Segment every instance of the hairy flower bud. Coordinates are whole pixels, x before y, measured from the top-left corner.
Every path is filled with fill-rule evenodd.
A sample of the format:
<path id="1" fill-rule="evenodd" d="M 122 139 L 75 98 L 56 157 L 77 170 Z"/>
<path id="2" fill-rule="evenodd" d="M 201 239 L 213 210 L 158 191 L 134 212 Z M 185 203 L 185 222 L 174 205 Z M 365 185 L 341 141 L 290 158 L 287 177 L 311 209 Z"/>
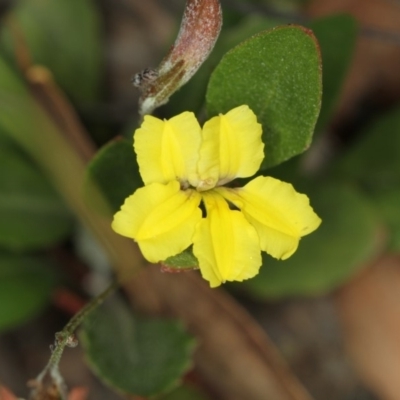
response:
<path id="1" fill-rule="evenodd" d="M 222 24 L 222 13 L 220 4 L 218 0 L 187 0 L 186 7 L 178 36 L 174 44 L 157 69 L 146 69 L 142 72 L 134 76 L 133 82 L 142 92 L 139 111 L 141 115 L 150 114 L 156 108 L 166 103 L 171 95 L 188 81 L 194 74 L 206 59 L 213 48 L 219 35 Z"/>

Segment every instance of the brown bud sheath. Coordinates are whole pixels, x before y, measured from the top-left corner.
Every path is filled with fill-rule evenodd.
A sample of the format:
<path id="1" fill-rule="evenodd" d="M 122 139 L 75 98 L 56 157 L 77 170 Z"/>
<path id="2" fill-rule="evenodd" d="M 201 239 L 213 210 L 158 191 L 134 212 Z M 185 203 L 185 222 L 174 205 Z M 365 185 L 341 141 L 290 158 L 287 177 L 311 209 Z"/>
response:
<path id="1" fill-rule="evenodd" d="M 142 95 L 140 99 L 139 109 L 140 115 L 151 114 L 153 110 L 167 102 L 170 96 L 190 79 L 206 59 L 213 48 L 219 35 L 222 24 L 222 13 L 220 4 L 218 0 L 188 0 L 185 9 L 181 26 L 176 41 L 167 55 L 162 61 L 159 67 L 155 70 L 146 69 L 143 73 L 137 74 L 134 79 L 134 84 L 140 88 Z"/>

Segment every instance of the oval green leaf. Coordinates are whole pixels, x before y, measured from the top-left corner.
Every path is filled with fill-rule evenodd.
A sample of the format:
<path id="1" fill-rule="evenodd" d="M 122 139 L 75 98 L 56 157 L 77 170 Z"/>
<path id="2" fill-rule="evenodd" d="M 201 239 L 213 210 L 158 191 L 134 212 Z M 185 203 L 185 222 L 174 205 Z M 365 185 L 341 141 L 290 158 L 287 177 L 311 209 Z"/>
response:
<path id="1" fill-rule="evenodd" d="M 281 298 L 297 295 L 317 295 L 325 293 L 334 289 L 345 282 L 364 266 L 373 254 L 377 254 L 378 246 L 377 238 L 380 226 L 373 209 L 363 196 L 351 187 L 338 184 L 324 186 L 310 195 L 311 203 L 316 212 L 322 219 L 322 224 L 316 231 L 302 239 L 298 249 L 294 255 L 288 259 L 283 261 L 276 260 L 263 253 L 263 265 L 258 276 L 251 280 L 245 282 L 241 285 L 255 296 L 261 298 Z"/>
<path id="2" fill-rule="evenodd" d="M 299 26 L 287 26 L 260 33 L 239 45 L 226 54 L 214 71 L 209 82 L 206 98 L 208 111 L 210 115 L 226 112 L 239 105 L 246 104 L 254 111 L 263 127 L 263 138 L 266 156 L 261 168 L 271 167 L 305 151 L 310 146 L 321 103 L 321 58 L 316 39 L 310 30 Z"/>
<path id="3" fill-rule="evenodd" d="M 25 322 L 29 319 L 35 316 L 48 304 L 55 281 L 55 276 L 53 272 L 52 265 L 45 259 L 34 257 L 0 254 L 0 330 L 8 329 Z"/>
<path id="4" fill-rule="evenodd" d="M 190 365 L 192 352 L 194 348 L 194 340 L 185 331 L 182 324 L 171 320 L 153 319 L 145 319 L 136 317 L 120 299 L 113 298 L 109 300 L 102 306 L 91 313 L 84 323 L 81 338 L 88 362 L 91 368 L 106 384 L 123 393 L 143 396 L 151 396 L 171 389 L 177 385 L 181 376 L 186 372 Z"/>
<path id="5" fill-rule="evenodd" d="M 72 218 L 65 205 L 45 177 L 32 162 L 13 146 L 2 141 L 0 147 L 0 246 L 15 251 L 33 250 L 54 244 L 66 237 L 72 230 Z"/>

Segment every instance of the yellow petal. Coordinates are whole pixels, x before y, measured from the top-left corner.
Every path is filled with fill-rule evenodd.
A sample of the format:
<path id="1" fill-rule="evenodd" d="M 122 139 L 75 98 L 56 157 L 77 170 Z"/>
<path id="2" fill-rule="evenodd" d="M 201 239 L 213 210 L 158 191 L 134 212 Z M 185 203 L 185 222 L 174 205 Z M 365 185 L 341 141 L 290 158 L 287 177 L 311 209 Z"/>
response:
<path id="1" fill-rule="evenodd" d="M 196 171 L 199 153 L 201 138 L 201 128 L 193 113 L 189 112 L 185 112 L 167 120 L 161 120 L 152 116 L 146 115 L 140 128 L 136 130 L 134 137 L 134 147 L 137 157 L 140 173 L 145 185 L 156 182 L 161 183 L 166 183 L 172 180 L 186 181 L 189 175 L 193 175 Z"/>
<path id="2" fill-rule="evenodd" d="M 215 287 L 226 281 L 241 281 L 251 278 L 257 274 L 262 263 L 258 238 L 256 231 L 246 220 L 241 212 L 230 210 L 226 201 L 219 194 L 211 192 L 203 193 L 203 199 L 206 205 L 207 215 L 197 226 L 194 238 L 193 252 L 199 261 L 200 270 L 203 278 L 209 281 L 211 287 Z"/>
<path id="3" fill-rule="evenodd" d="M 201 191 L 214 187 L 216 184 L 221 185 L 232 180 L 237 177 L 250 177 L 257 171 L 264 157 L 263 149 L 264 145 L 261 140 L 262 130 L 261 125 L 257 122 L 255 114 L 250 110 L 248 106 L 244 105 L 233 109 L 226 114 L 215 117 L 204 124 L 202 135 L 203 139 L 202 146 L 200 150 L 199 171 L 199 182 L 197 185 Z"/>
<path id="4" fill-rule="evenodd" d="M 300 238 L 312 232 L 320 225 L 321 221 L 310 206 L 308 197 L 295 191 L 292 185 L 273 178 L 260 176 L 254 179 L 242 188 L 237 189 L 217 188 L 218 192 L 242 210 L 246 218 L 255 228 L 260 238 L 261 249 L 278 259 L 285 259 L 291 256 L 297 248 Z"/>
<path id="5" fill-rule="evenodd" d="M 179 182 L 173 181 L 166 185 L 155 183 L 139 189 L 132 195 L 126 199 L 120 211 L 115 214 L 112 227 L 117 233 L 135 240 L 138 244 L 145 258 L 152 262 L 158 262 L 181 252 L 191 244 L 195 228 L 201 217 L 201 211 L 198 206 L 201 200 L 200 194 L 193 190 L 181 191 Z"/>

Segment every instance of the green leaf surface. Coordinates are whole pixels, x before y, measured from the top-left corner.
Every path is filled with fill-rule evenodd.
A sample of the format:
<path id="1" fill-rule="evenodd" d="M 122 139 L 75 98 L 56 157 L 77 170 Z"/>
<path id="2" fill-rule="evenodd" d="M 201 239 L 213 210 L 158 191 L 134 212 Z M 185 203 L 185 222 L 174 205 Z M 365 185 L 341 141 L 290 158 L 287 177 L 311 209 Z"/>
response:
<path id="1" fill-rule="evenodd" d="M 321 49 L 323 69 L 323 88 L 322 105 L 316 128 L 316 132 L 322 131 L 329 121 L 339 97 L 341 89 L 353 55 L 358 31 L 356 20 L 351 15 L 335 15 L 315 20 L 309 25 L 317 38 Z"/>
<path id="2" fill-rule="evenodd" d="M 0 330 L 8 329 L 20 324 L 37 315 L 48 303 L 55 281 L 55 276 L 51 265 L 47 260 L 36 257 L 19 256 L 0 253 Z"/>
<path id="3" fill-rule="evenodd" d="M 360 135 L 353 145 L 334 166 L 334 172 L 339 177 L 355 182 L 363 188 L 375 206 L 377 214 L 383 219 L 389 231 L 389 240 L 388 247 L 392 250 L 396 251 L 400 250 L 400 190 L 400 108 L 396 108 L 373 121 Z"/>
<path id="4" fill-rule="evenodd" d="M 172 389 L 178 382 L 182 374 L 186 372 L 191 363 L 191 357 L 194 346 L 194 341 L 185 331 L 180 323 L 171 320 L 153 319 L 145 319 L 134 316 L 128 308 L 121 300 L 113 298 L 97 309 L 85 320 L 81 338 L 90 367 L 103 381 L 120 392 L 142 396 L 151 396 Z"/>
<path id="5" fill-rule="evenodd" d="M 344 176 L 348 179 L 356 181 L 369 191 L 374 192 L 378 192 L 382 190 L 388 190 L 400 187 L 400 108 L 397 108 L 377 119 L 363 132 L 359 136 L 359 138 L 337 163 L 335 167 L 336 171 L 340 176 Z"/>
<path id="6" fill-rule="evenodd" d="M 377 212 L 386 224 L 389 230 L 389 240 L 388 247 L 390 251 L 400 252 L 400 187 L 398 186 L 391 189 L 373 193 L 371 199 L 375 206 Z"/>
<path id="7" fill-rule="evenodd" d="M 73 99 L 81 103 L 85 103 L 93 101 L 98 96 L 101 73 L 101 31 L 100 20 L 95 2 L 91 0 L 20 0 L 11 12 L 13 30 L 19 32 L 27 46 L 34 63 L 45 65 L 54 73 L 56 80 Z M 10 28 L 10 25 L 4 25 L 1 38 L 3 52 L 7 52 L 8 58 L 13 58 L 16 50 L 15 35 Z"/>
<path id="8" fill-rule="evenodd" d="M 317 123 L 316 132 L 322 131 L 329 121 L 339 98 L 340 92 L 351 60 L 358 31 L 355 19 L 351 15 L 341 14 L 313 20 L 308 26 L 312 29 L 318 40 L 321 49 L 323 69 L 323 90 L 321 111 Z M 203 103 L 207 83 L 212 71 L 220 60 L 222 55 L 250 37 L 264 30 L 272 28 L 292 22 L 288 19 L 280 19 L 254 15 L 250 15 L 243 19 L 239 24 L 228 29 L 223 29 L 212 54 L 192 79 L 178 92 L 174 95 L 165 107 L 169 115 L 175 115 L 186 110 L 191 110 L 198 112 Z"/>
<path id="9" fill-rule="evenodd" d="M 204 104 L 207 85 L 211 74 L 214 69 L 218 64 L 224 54 L 251 36 L 264 30 L 272 28 L 278 25 L 282 24 L 286 21 L 252 15 L 245 18 L 239 25 L 225 29 L 226 26 L 225 21 L 220 36 L 211 54 L 191 80 L 177 92 L 172 96 L 170 100 L 164 108 L 166 111 L 166 115 L 176 115 L 184 111 L 190 110 L 196 113 L 200 112 L 201 108 Z"/>
<path id="10" fill-rule="evenodd" d="M 107 198 L 113 212 L 118 211 L 126 198 L 143 185 L 132 144 L 130 141 L 123 139 L 118 139 L 104 146 L 95 156 L 91 161 L 87 170 L 87 176 L 85 188 L 85 197 L 89 205 L 92 204 L 90 193 L 90 181 L 94 182 L 101 190 Z"/>
<path id="11" fill-rule="evenodd" d="M 334 172 L 337 176 L 354 182 L 363 188 L 375 206 L 377 214 L 383 219 L 389 231 L 389 241 L 388 245 L 390 249 L 396 251 L 400 250 L 400 150 L 400 108 L 396 108 L 376 119 L 363 131 L 349 149 L 334 166 Z"/>
<path id="12" fill-rule="evenodd" d="M 266 154 L 261 168 L 271 167 L 305 151 L 309 147 L 320 109 L 322 88 L 321 79 L 321 62 L 319 50 L 316 40 L 312 33 L 305 28 L 296 26 L 276 28 L 259 34 L 240 44 L 225 55 L 212 74 L 209 83 L 206 96 L 208 113 L 212 115 L 226 112 L 239 105 L 246 104 L 254 111 L 263 127 L 263 138 Z"/>
<path id="13" fill-rule="evenodd" d="M 310 193 L 311 204 L 316 212 L 322 219 L 322 224 L 316 231 L 301 239 L 299 247 L 295 254 L 287 260 L 279 261 L 263 253 L 263 265 L 258 276 L 251 280 L 245 282 L 241 285 L 253 295 L 260 298 L 281 298 L 297 295 L 317 295 L 333 290 L 353 276 L 377 251 L 377 236 L 380 226 L 373 209 L 363 196 L 353 188 L 339 184 L 327 184 Z"/>
<path id="14" fill-rule="evenodd" d="M 199 264 L 197 259 L 194 255 L 191 247 L 179 254 L 174 256 L 170 257 L 164 261 L 162 263 L 163 268 L 167 270 L 169 269 L 174 270 L 189 270 L 198 269 Z"/>
<path id="15" fill-rule="evenodd" d="M 62 201 L 43 175 L 32 162 L 13 146 L 1 139 L 0 147 L 0 246 L 15 251 L 32 250 L 51 245 L 63 239 L 72 231 L 72 219 L 70 214 Z"/>
<path id="16" fill-rule="evenodd" d="M 174 390 L 166 395 L 159 398 L 159 400 L 205 400 L 210 399 L 209 397 L 205 397 L 202 393 L 195 388 L 187 385 L 184 385 Z"/>
<path id="17" fill-rule="evenodd" d="M 258 15 L 249 15 L 237 26 L 223 33 L 220 38 L 216 48 L 221 55 L 232 49 L 236 46 L 247 40 L 251 37 L 264 31 L 283 25 L 287 25 L 288 19 L 267 17 Z"/>

